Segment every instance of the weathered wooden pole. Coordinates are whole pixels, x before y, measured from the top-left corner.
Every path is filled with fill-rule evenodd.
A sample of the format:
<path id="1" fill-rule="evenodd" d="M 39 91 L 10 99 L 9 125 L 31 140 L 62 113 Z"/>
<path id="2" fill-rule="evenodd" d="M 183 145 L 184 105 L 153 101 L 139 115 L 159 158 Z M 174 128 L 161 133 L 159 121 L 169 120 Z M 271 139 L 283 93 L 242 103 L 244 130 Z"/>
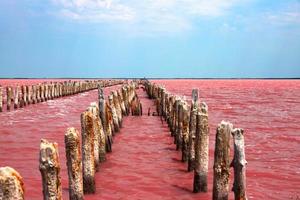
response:
<path id="1" fill-rule="evenodd" d="M 35 85 L 30 86 L 32 87 L 32 98 L 31 96 L 32 100 L 32 104 L 35 104 L 36 102 L 36 89 Z"/>
<path id="2" fill-rule="evenodd" d="M 176 133 L 176 150 L 182 150 L 182 139 L 183 123 L 183 101 L 181 100 L 179 104 L 178 111 L 178 117 L 177 119 L 178 123 L 178 127 Z"/>
<path id="3" fill-rule="evenodd" d="M 99 108 L 99 115 L 102 123 L 103 131 L 104 129 L 106 149 L 107 152 L 111 152 L 112 150 L 112 143 L 111 132 L 107 119 L 107 111 L 106 102 L 104 96 L 103 90 L 101 86 L 99 84 L 98 88 L 98 92 Z"/>
<path id="4" fill-rule="evenodd" d="M 65 136 L 65 143 L 66 155 L 68 172 L 69 184 L 69 199 L 72 200 L 83 200 L 83 185 L 82 170 L 82 166 L 81 151 L 79 135 L 78 131 L 74 128 L 68 128 L 66 133 Z"/>
<path id="5" fill-rule="evenodd" d="M 17 109 L 19 106 L 19 96 L 20 90 L 19 86 L 16 86 L 14 94 L 14 109 Z"/>
<path id="6" fill-rule="evenodd" d="M 116 109 L 114 105 L 113 99 L 113 95 L 109 95 L 109 104 L 112 114 L 113 123 L 114 129 L 114 133 L 119 132 L 119 128 L 120 128 L 119 124 L 119 120 Z"/>
<path id="7" fill-rule="evenodd" d="M 192 92 L 192 99 L 190 117 L 189 127 L 190 131 L 189 133 L 189 137 L 188 152 L 189 150 L 188 157 L 188 170 L 189 172 L 193 170 L 194 170 L 195 164 L 195 147 L 196 129 L 197 120 L 198 106 L 198 89 L 193 89 Z"/>
<path id="8" fill-rule="evenodd" d="M 230 155 L 230 138 L 231 132 L 233 127 L 231 123 L 223 121 L 218 125 L 216 136 L 215 150 L 214 157 L 214 165 L 213 170 L 214 168 L 213 185 L 213 200 L 227 200 L 228 198 L 229 185 L 230 165 L 229 157 Z"/>
<path id="9" fill-rule="evenodd" d="M 195 160 L 194 181 L 194 190 L 193 190 L 195 193 L 200 192 L 207 192 L 207 175 L 208 171 L 209 153 L 209 135 L 208 114 L 208 107 L 203 101 L 200 105 L 200 111 L 197 115 L 197 126 L 196 130 L 195 149 Z"/>
<path id="10" fill-rule="evenodd" d="M 246 200 L 248 199 L 246 193 L 246 166 L 247 162 L 245 158 L 245 154 L 244 135 L 244 130 L 240 128 L 235 128 L 232 132 L 234 143 L 234 158 L 230 166 L 234 168 L 234 181 L 232 191 L 234 192 L 235 196 L 235 200 Z"/>
<path id="11" fill-rule="evenodd" d="M 7 105 L 7 110 L 9 111 L 11 108 L 11 103 L 12 95 L 11 97 L 12 93 L 12 88 L 8 86 L 6 89 L 7 95 L 7 103 L 6 101 Z"/>
<path id="12" fill-rule="evenodd" d="M 21 87 L 22 94 L 23 106 L 26 106 L 27 104 L 27 98 L 26 87 L 27 86 L 23 85 Z"/>
<path id="13" fill-rule="evenodd" d="M 0 112 L 3 112 L 3 89 L 0 85 Z"/>
<path id="14" fill-rule="evenodd" d="M 24 200 L 24 185 L 23 180 L 21 176 L 17 171 L 10 167 L 1 167 L 0 170 L 0 199 L 7 200 Z"/>
<path id="15" fill-rule="evenodd" d="M 62 190 L 61 186 L 60 167 L 58 149 L 57 143 L 51 143 L 46 140 L 42 139 L 41 142 L 40 147 L 40 151 L 39 168 L 42 176 L 43 194 L 44 200 L 62 200 Z"/>
<path id="16" fill-rule="evenodd" d="M 26 86 L 27 99 L 27 103 L 30 104 L 32 103 L 32 98 L 31 100 L 32 95 L 31 86 L 27 85 Z"/>
<path id="17" fill-rule="evenodd" d="M 183 110 L 182 128 L 182 162 L 184 162 L 188 161 L 188 157 L 189 151 L 188 152 L 189 136 L 189 124 L 190 112 L 190 108 L 189 106 L 185 101 L 182 108 Z"/>
<path id="18" fill-rule="evenodd" d="M 95 193 L 95 170 L 94 149 L 94 139 L 95 135 L 94 130 L 93 115 L 90 111 L 86 111 L 81 114 L 81 124 L 82 132 L 81 130 L 82 138 L 82 149 L 83 171 L 83 185 L 84 193 L 86 194 Z"/>
<path id="19" fill-rule="evenodd" d="M 38 85 L 36 85 L 36 101 L 37 103 L 41 102 L 40 93 L 41 89 L 40 91 L 40 84 Z"/>

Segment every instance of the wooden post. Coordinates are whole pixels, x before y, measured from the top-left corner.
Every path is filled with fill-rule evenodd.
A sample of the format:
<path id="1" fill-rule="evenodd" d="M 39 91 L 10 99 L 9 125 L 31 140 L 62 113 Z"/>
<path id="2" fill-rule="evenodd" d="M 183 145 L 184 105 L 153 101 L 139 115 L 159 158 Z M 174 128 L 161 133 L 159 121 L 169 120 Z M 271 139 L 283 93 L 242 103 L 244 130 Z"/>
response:
<path id="1" fill-rule="evenodd" d="M 26 106 L 27 104 L 27 99 L 26 86 L 24 85 L 21 86 L 22 94 L 23 106 Z"/>
<path id="2" fill-rule="evenodd" d="M 0 170 L 0 199 L 7 200 L 24 200 L 24 185 L 23 180 L 21 176 L 17 171 L 10 167 L 1 167 Z"/>
<path id="3" fill-rule="evenodd" d="M 194 190 L 193 190 L 195 193 L 200 192 L 207 192 L 207 175 L 208 171 L 209 153 L 209 135 L 208 114 L 208 107 L 203 101 L 200 106 L 200 111 L 197 115 L 197 126 L 196 130 L 195 151 L 195 162 L 194 183 Z"/>
<path id="4" fill-rule="evenodd" d="M 32 85 L 32 102 L 33 104 L 37 103 L 37 102 L 36 95 L 37 97 L 36 92 L 36 85 Z"/>
<path id="5" fill-rule="evenodd" d="M 26 85 L 27 100 L 27 103 L 30 104 L 32 103 L 32 98 L 31 100 L 32 93 L 31 95 L 32 90 L 31 92 L 31 87 L 28 85 Z"/>
<path id="6" fill-rule="evenodd" d="M 82 132 L 81 130 L 82 138 L 82 149 L 83 171 L 83 185 L 84 193 L 86 194 L 95 193 L 95 171 L 94 150 L 94 137 L 95 135 L 94 130 L 93 115 L 90 111 L 86 111 L 81 114 L 81 124 Z"/>
<path id="7" fill-rule="evenodd" d="M 183 110 L 182 127 L 182 162 L 184 162 L 188 161 L 188 157 L 189 151 L 188 152 L 189 136 L 189 123 L 190 113 L 190 109 L 187 103 L 185 101 L 182 108 Z"/>
<path id="8" fill-rule="evenodd" d="M 11 97 L 12 93 L 12 88 L 8 86 L 6 89 L 7 95 L 7 103 L 6 101 L 7 105 L 7 110 L 10 111 L 11 107 L 11 103 L 12 95 Z"/>
<path id="9" fill-rule="evenodd" d="M 3 89 L 0 85 L 0 112 L 3 112 Z"/>
<path id="10" fill-rule="evenodd" d="M 114 127 L 114 133 L 119 132 L 119 121 L 116 109 L 114 105 L 113 99 L 113 95 L 109 95 L 109 105 L 112 112 L 113 123 Z"/>
<path id="11" fill-rule="evenodd" d="M 79 135 L 78 131 L 74 128 L 68 128 L 66 133 L 65 136 L 65 143 L 66 155 L 68 172 L 69 184 L 69 199 L 72 200 L 83 200 L 83 188 L 82 167 L 82 162 L 81 155 L 80 142 Z"/>
<path id="12" fill-rule="evenodd" d="M 20 90 L 19 86 L 16 86 L 14 96 L 14 109 L 17 109 L 19 106 L 19 93 L 20 92 L 19 88 Z"/>
<path id="13" fill-rule="evenodd" d="M 58 149 L 57 143 L 50 143 L 46 140 L 42 139 L 41 141 L 40 148 L 40 157 L 39 161 L 40 163 L 39 168 L 42 176 L 43 194 L 44 200 L 62 200 L 62 190 L 61 186 L 60 167 Z"/>
<path id="14" fill-rule="evenodd" d="M 38 85 L 36 85 L 36 101 L 37 103 L 41 102 L 40 95 L 40 84 Z"/>
<path id="15" fill-rule="evenodd" d="M 234 168 L 234 181 L 232 191 L 234 191 L 235 196 L 235 200 L 247 200 L 246 191 L 246 166 L 247 162 L 245 158 L 245 154 L 244 135 L 244 130 L 240 128 L 235 128 L 232 132 L 233 137 L 234 141 L 234 158 L 230 166 Z"/>
<path id="16" fill-rule="evenodd" d="M 213 200 L 227 200 L 228 198 L 229 179 L 230 171 L 229 169 L 230 165 L 229 157 L 230 155 L 230 137 L 232 129 L 232 124 L 228 122 L 222 121 L 218 126 L 216 136 L 215 150 L 214 159 L 214 165 L 213 170 L 214 168 L 213 187 Z"/>
<path id="17" fill-rule="evenodd" d="M 99 114 L 98 107 L 92 103 L 90 104 L 92 105 L 88 107 L 87 111 L 89 111 L 93 114 L 93 118 L 94 136 L 94 141 L 93 139 L 94 145 L 94 157 L 95 167 L 96 171 L 98 171 L 100 160 L 99 162 L 100 152 L 100 133 L 100 121 L 98 115 Z"/>
<path id="18" fill-rule="evenodd" d="M 190 129 L 189 136 L 189 146 L 188 164 L 188 170 L 189 172 L 193 170 L 194 170 L 195 166 L 195 145 L 196 131 L 197 121 L 198 105 L 194 106 L 192 104 L 190 116 L 189 129 Z"/>
<path id="19" fill-rule="evenodd" d="M 183 123 L 183 101 L 181 100 L 179 104 L 178 111 L 178 116 L 177 120 L 178 126 L 176 133 L 176 150 L 181 150 L 182 148 L 182 139 Z"/>

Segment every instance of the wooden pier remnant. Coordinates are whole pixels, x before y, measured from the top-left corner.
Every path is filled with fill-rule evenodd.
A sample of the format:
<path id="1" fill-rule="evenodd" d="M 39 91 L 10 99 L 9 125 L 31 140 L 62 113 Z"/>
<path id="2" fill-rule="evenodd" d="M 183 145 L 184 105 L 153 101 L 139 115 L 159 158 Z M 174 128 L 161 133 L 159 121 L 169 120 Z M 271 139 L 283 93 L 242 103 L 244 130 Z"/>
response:
<path id="1" fill-rule="evenodd" d="M 20 90 L 19 86 L 16 86 L 14 94 L 14 109 L 17 109 L 19 106 L 19 96 Z"/>
<path id="2" fill-rule="evenodd" d="M 66 133 L 65 136 L 65 143 L 66 155 L 68 172 L 69 184 L 69 199 L 72 200 L 83 200 L 83 187 L 82 168 L 81 149 L 80 144 L 80 140 L 78 131 L 75 128 L 71 127 L 73 128 L 68 128 Z"/>
<path id="3" fill-rule="evenodd" d="M 182 119 L 182 140 L 182 162 L 186 162 L 188 161 L 189 149 L 188 151 L 189 139 L 189 130 L 190 112 L 190 106 L 184 101 L 183 105 L 182 106 L 182 116 L 183 114 Z M 162 106 L 165 107 L 165 106 L 166 105 Z"/>
<path id="4" fill-rule="evenodd" d="M 195 147 L 195 159 L 194 180 L 194 187 L 193 191 L 196 193 L 201 192 L 207 192 L 207 175 L 208 171 L 209 153 L 209 135 L 208 114 L 208 107 L 205 102 L 201 102 L 200 106 L 200 110 L 197 115 L 197 126 L 196 130 Z"/>
<path id="5" fill-rule="evenodd" d="M 7 110 L 10 111 L 11 107 L 12 98 L 13 98 L 12 88 L 8 86 L 6 89 L 7 100 L 6 104 L 7 102 Z"/>
<path id="6" fill-rule="evenodd" d="M 215 149 L 214 157 L 214 161 L 213 172 L 214 170 L 213 179 L 213 200 L 227 200 L 228 198 L 229 185 L 230 165 L 229 157 L 230 155 L 230 140 L 231 132 L 233 127 L 231 123 L 223 121 L 218 125 L 216 136 Z"/>
<path id="7" fill-rule="evenodd" d="M 10 167 L 1 167 L 0 170 L 0 199 L 7 200 L 24 200 L 24 185 L 23 180 L 21 176 L 17 171 Z"/>
<path id="8" fill-rule="evenodd" d="M 235 200 L 247 200 L 246 189 L 246 166 L 247 162 L 245 158 L 245 154 L 244 135 L 244 130 L 240 128 L 235 128 L 232 132 L 234 143 L 234 157 L 230 166 L 234 168 L 234 181 L 232 191 L 234 192 L 235 196 Z"/>
<path id="9" fill-rule="evenodd" d="M 44 139 L 42 139 L 41 142 L 40 147 L 40 151 L 39 168 L 42 176 L 43 194 L 44 200 L 62 200 L 62 190 L 61 186 L 60 167 L 58 149 L 57 143 L 51 143 Z"/>
<path id="10" fill-rule="evenodd" d="M 195 164 L 195 145 L 196 131 L 197 121 L 198 105 L 198 89 L 193 89 L 192 92 L 192 99 L 190 115 L 189 128 L 189 135 L 188 154 L 188 170 L 189 172 L 194 170 Z"/>
<path id="11" fill-rule="evenodd" d="M 92 113 L 88 111 L 86 111 L 81 114 L 81 124 L 82 132 L 81 130 L 82 138 L 82 151 L 83 173 L 83 189 L 85 194 L 95 193 L 95 170 L 94 149 L 94 144 L 95 130 L 93 120 L 94 122 L 94 117 Z"/>
<path id="12" fill-rule="evenodd" d="M 3 112 L 3 89 L 0 85 L 0 112 Z"/>

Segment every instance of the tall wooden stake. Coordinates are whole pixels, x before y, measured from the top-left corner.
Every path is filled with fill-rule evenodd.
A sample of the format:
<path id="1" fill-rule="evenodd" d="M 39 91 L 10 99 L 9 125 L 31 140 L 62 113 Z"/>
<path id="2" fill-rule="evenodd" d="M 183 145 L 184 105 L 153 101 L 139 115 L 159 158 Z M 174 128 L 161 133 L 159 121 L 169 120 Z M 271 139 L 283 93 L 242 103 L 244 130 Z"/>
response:
<path id="1" fill-rule="evenodd" d="M 39 162 L 40 162 L 39 168 L 42 176 L 43 194 L 44 200 L 62 200 L 62 190 L 61 186 L 60 167 L 58 149 L 58 147 L 56 143 L 50 143 L 46 140 L 42 139 L 41 141 L 40 148 L 40 158 Z"/>
<path id="2" fill-rule="evenodd" d="M 0 199 L 7 200 L 24 200 L 24 185 L 23 180 L 21 176 L 17 171 L 10 167 L 1 167 L 0 170 Z"/>
<path id="3" fill-rule="evenodd" d="M 231 165 L 234 169 L 234 181 L 232 191 L 234 191 L 235 196 L 235 200 L 247 200 L 246 191 L 246 166 L 247 162 L 245 158 L 245 152 L 244 137 L 244 133 L 243 129 L 237 128 L 232 131 L 232 133 L 234 141 L 234 158 L 231 164 Z"/>
<path id="4" fill-rule="evenodd" d="M 218 125 L 216 136 L 215 150 L 214 159 L 214 165 L 213 170 L 214 168 L 213 185 L 213 200 L 226 200 L 228 199 L 229 181 L 230 169 L 229 171 L 230 163 L 229 159 L 230 153 L 230 138 L 231 132 L 233 127 L 231 123 L 223 121 Z"/>
<path id="5" fill-rule="evenodd" d="M 194 190 L 193 190 L 195 193 L 200 192 L 207 192 L 207 175 L 208 171 L 209 151 L 209 136 L 208 115 L 208 108 L 207 106 L 203 101 L 200 106 L 200 111 L 197 116 L 197 127 L 196 131 L 195 150 L 195 162 L 194 183 Z"/>
<path id="6" fill-rule="evenodd" d="M 68 128 L 66 133 L 65 136 L 65 143 L 66 155 L 68 172 L 69 184 L 69 199 L 72 200 L 83 200 L 83 188 L 82 167 L 82 162 L 81 155 L 80 142 L 79 135 L 78 131 L 74 128 Z"/>

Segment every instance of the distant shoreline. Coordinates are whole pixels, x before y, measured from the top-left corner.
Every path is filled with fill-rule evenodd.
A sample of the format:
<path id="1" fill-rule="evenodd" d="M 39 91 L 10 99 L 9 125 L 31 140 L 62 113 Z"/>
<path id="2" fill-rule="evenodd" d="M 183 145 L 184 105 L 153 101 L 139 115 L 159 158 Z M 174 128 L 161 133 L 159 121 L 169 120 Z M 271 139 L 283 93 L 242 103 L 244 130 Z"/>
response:
<path id="1" fill-rule="evenodd" d="M 152 80 L 299 80 L 300 78 L 300 77 L 296 78 L 147 78 L 145 79 Z M 48 79 L 56 80 L 61 79 L 88 79 L 86 80 L 93 79 L 143 79 L 146 77 L 140 78 L 142 77 L 138 77 L 122 78 L 96 78 L 98 77 L 92 78 L 81 78 L 75 77 L 77 78 L 71 77 L 51 78 L 43 78 L 45 77 L 37 78 L 27 78 L 19 77 L 15 77 L 13 78 L 0 78 L 0 80 L 9 79 Z"/>

